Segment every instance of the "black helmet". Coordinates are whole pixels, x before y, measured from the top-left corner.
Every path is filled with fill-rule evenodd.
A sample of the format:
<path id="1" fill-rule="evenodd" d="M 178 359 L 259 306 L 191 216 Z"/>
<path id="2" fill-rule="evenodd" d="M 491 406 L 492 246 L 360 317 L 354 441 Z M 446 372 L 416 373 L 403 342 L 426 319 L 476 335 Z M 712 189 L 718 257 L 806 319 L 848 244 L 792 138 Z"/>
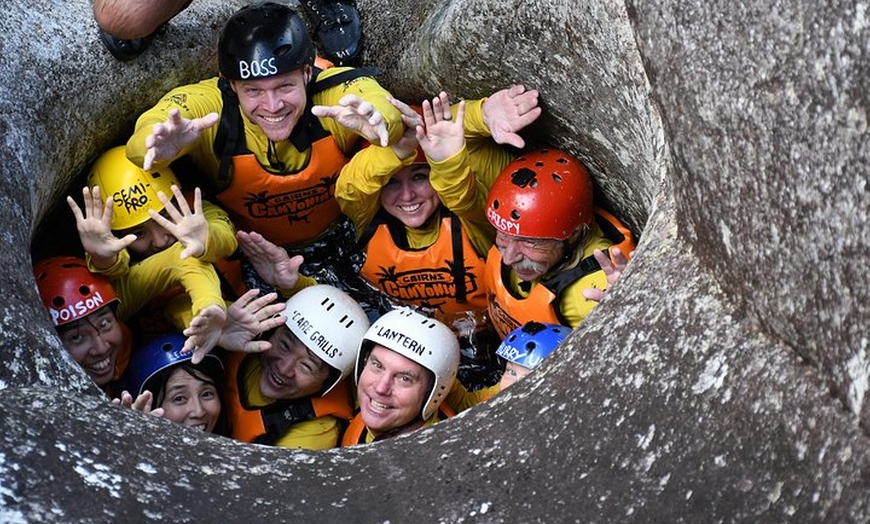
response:
<path id="1" fill-rule="evenodd" d="M 244 7 L 233 14 L 224 27 L 219 42 L 219 70 L 224 77 L 231 80 L 243 80 L 264 78 L 292 71 L 306 64 L 313 64 L 315 53 L 314 45 L 310 39 L 307 26 L 298 13 L 287 6 L 272 2 L 258 2 Z"/>

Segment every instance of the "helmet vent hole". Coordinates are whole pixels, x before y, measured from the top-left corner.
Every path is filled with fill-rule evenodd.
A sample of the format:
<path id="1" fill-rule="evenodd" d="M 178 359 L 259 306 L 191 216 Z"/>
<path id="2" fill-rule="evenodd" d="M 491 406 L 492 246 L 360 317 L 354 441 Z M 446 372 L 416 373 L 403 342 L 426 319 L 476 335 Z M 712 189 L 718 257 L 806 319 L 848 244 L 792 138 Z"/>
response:
<path id="1" fill-rule="evenodd" d="M 511 218 L 515 221 L 518 221 L 521 217 L 521 215 L 519 211 L 515 209 L 513 210 L 512 210 L 510 214 Z"/>
<path id="2" fill-rule="evenodd" d="M 60 309 L 64 306 L 65 302 L 63 298 L 64 297 L 57 296 L 53 298 L 51 302 L 53 307 Z"/>
<path id="3" fill-rule="evenodd" d="M 495 211 L 496 210 L 498 209 L 500 205 L 499 200 L 495 199 L 492 203 L 492 207 Z"/>
<path id="4" fill-rule="evenodd" d="M 533 352 L 536 347 L 536 343 L 532 341 L 528 341 L 525 346 L 527 350 L 531 352 L 532 350 Z"/>
<path id="5" fill-rule="evenodd" d="M 83 296 L 88 296 L 92 293 L 91 292 L 90 288 L 87 286 L 81 285 L 78 290 L 80 295 Z"/>
<path id="6" fill-rule="evenodd" d="M 532 170 L 525 167 L 523 167 L 511 173 L 511 182 L 515 185 L 519 187 L 524 188 L 528 186 L 530 182 L 534 180 L 536 176 L 536 172 Z"/>
<path id="7" fill-rule="evenodd" d="M 291 52 L 293 48 L 292 44 L 286 44 L 281 46 L 280 46 L 274 50 L 274 55 L 279 57 L 289 53 Z"/>
<path id="8" fill-rule="evenodd" d="M 564 157 L 561 157 L 557 159 L 556 162 L 562 164 L 567 164 L 569 163 L 568 159 Z"/>
<path id="9" fill-rule="evenodd" d="M 555 173 L 552 176 L 553 180 L 558 184 L 561 184 L 562 182 L 562 177 L 559 175 Z"/>
<path id="10" fill-rule="evenodd" d="M 164 343 L 161 347 L 161 350 L 167 353 L 171 352 L 174 348 L 172 344 L 167 342 L 168 343 Z"/>
<path id="11" fill-rule="evenodd" d="M 529 184 L 529 187 L 533 188 L 537 188 L 538 184 L 538 182 L 537 178 L 535 178 L 531 180 Z"/>

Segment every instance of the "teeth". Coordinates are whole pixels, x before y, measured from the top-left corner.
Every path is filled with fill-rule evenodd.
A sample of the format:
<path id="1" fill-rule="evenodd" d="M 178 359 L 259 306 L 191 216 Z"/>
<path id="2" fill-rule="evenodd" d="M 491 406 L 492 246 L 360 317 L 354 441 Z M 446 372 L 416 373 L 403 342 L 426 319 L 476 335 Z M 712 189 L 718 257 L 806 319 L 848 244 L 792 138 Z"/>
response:
<path id="1" fill-rule="evenodd" d="M 401 210 L 407 213 L 411 213 L 419 209 L 422 205 L 423 204 L 418 203 L 417 204 L 406 206 L 398 206 Z"/>
<path id="2" fill-rule="evenodd" d="M 110 364 L 110 357 L 103 360 L 92 364 L 88 366 L 90 370 L 91 369 L 98 372 L 103 370 L 107 368 Z"/>
<path id="3" fill-rule="evenodd" d="M 261 116 L 262 119 L 268 122 L 273 123 L 277 123 L 282 121 L 287 116 L 285 115 L 286 116 L 273 117 L 265 116 Z"/>
<path id="4" fill-rule="evenodd" d="M 389 406 L 385 404 L 379 402 L 373 399 L 370 399 L 371 406 L 379 410 L 384 410 L 389 409 Z"/>

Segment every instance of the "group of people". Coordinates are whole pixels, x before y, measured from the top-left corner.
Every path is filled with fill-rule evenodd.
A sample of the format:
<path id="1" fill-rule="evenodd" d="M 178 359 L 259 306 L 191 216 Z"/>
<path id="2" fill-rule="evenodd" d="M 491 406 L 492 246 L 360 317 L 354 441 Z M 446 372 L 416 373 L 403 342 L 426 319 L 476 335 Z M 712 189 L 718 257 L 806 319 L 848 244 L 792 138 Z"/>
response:
<path id="1" fill-rule="evenodd" d="M 526 145 L 519 132 L 539 117 L 538 92 L 517 84 L 483 99 L 451 103 L 446 92 L 413 106 L 396 99 L 374 78 L 372 69 L 338 66 L 318 57 L 303 15 L 285 4 L 265 1 L 242 7 L 227 21 L 218 44 L 219 76 L 174 89 L 140 117 L 126 145 L 109 149 L 94 164 L 80 198 L 69 198 L 84 256 L 61 255 L 38 261 L 33 268 L 37 287 L 66 350 L 115 403 L 205 431 L 260 444 L 315 450 L 371 442 L 411 432 L 475 405 L 516 381 L 550 355 L 581 322 L 623 271 L 635 241 L 613 215 L 594 205 L 592 180 L 582 163 L 561 150 L 541 149 L 512 154 Z M 471 389 L 460 372 L 463 365 L 484 362 L 497 377 Z"/>

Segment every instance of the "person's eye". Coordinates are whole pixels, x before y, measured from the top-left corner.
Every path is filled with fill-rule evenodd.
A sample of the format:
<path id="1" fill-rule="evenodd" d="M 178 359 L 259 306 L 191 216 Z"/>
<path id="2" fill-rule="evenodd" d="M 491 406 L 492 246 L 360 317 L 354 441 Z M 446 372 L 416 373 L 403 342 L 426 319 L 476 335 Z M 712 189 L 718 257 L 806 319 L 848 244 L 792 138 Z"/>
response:
<path id="1" fill-rule="evenodd" d="M 414 175 L 413 180 L 415 182 L 425 182 L 429 180 L 429 176 L 425 174 L 418 174 Z"/>
<path id="2" fill-rule="evenodd" d="M 65 337 L 68 342 L 68 343 L 76 345 L 82 343 L 83 339 L 83 337 L 79 334 L 74 334 L 67 337 Z"/>
<path id="3" fill-rule="evenodd" d="M 105 332 L 111 330 L 114 324 L 113 320 L 110 318 L 104 318 L 100 321 L 99 328 L 101 332 Z"/>
<path id="4" fill-rule="evenodd" d="M 185 404 L 187 402 L 187 398 L 185 396 L 181 395 L 177 395 L 172 397 L 172 401 L 174 404 L 181 405 Z"/>
<path id="5" fill-rule="evenodd" d="M 204 399 L 214 399 L 217 395 L 216 391 L 212 390 L 205 390 L 204 392 L 203 390 L 201 397 Z"/>

